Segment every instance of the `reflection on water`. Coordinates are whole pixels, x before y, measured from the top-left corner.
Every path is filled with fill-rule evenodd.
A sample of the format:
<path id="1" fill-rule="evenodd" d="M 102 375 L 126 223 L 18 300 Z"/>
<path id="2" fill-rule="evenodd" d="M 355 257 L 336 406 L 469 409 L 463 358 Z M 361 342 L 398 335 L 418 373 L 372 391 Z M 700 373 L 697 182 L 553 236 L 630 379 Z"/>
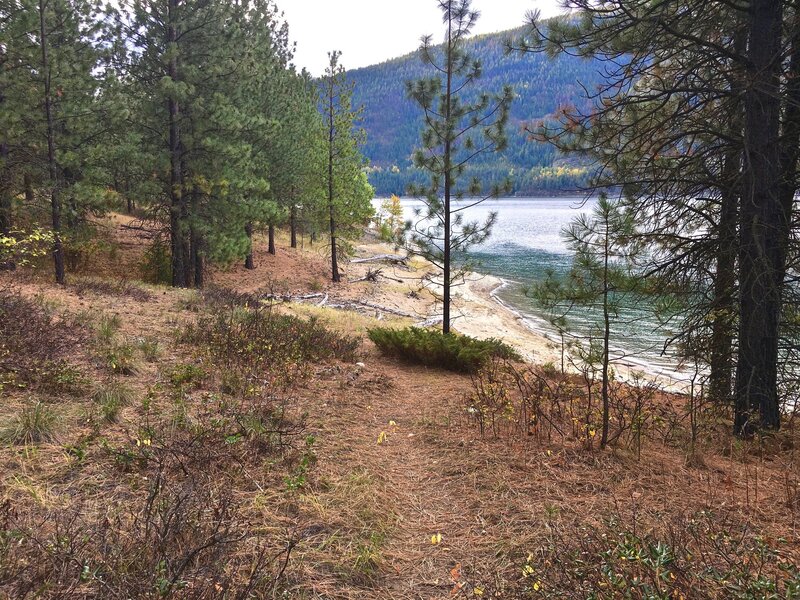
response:
<path id="1" fill-rule="evenodd" d="M 467 221 L 482 221 L 492 212 L 497 212 L 497 220 L 490 238 L 481 246 L 470 251 L 470 258 L 477 263 L 475 270 L 501 277 L 509 283 L 497 291 L 497 297 L 510 307 L 528 318 L 528 324 L 553 339 L 559 339 L 557 331 L 547 321 L 548 316 L 524 293 L 528 286 L 543 279 L 549 270 L 564 275 L 571 267 L 572 257 L 561 232 L 579 214 L 593 210 L 594 201 L 578 197 L 562 198 L 515 198 L 490 200 L 464 211 Z M 628 363 L 639 364 L 649 372 L 666 372 L 675 370 L 677 361 L 673 354 L 662 355 L 665 340 L 669 337 L 648 306 L 624 309 L 619 325 L 614 326 L 613 335 L 616 357 L 625 357 Z M 569 318 L 569 325 L 576 335 L 585 338 L 595 333 L 595 325 L 601 315 L 595 309 L 575 308 Z M 406 219 L 414 219 L 414 209 L 424 206 L 419 200 L 402 200 Z"/>

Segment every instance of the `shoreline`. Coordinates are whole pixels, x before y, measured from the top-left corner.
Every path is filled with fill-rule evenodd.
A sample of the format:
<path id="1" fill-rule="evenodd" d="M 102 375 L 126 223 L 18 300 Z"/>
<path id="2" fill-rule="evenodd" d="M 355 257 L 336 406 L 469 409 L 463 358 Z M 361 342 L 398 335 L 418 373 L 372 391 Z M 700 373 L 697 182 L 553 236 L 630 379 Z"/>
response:
<path id="1" fill-rule="evenodd" d="M 492 301 L 529 332 L 531 339 L 537 339 L 538 358 L 540 363 L 544 353 L 545 362 L 551 362 L 558 366 L 561 362 L 561 353 L 562 339 L 552 331 L 547 331 L 547 325 L 542 318 L 527 314 L 501 298 L 499 292 L 513 283 L 495 275 L 475 274 L 469 274 L 479 278 L 491 278 L 497 283 L 488 293 L 486 297 Z M 612 360 L 612 366 L 623 379 L 629 382 L 633 379 L 635 373 L 642 373 L 646 378 L 654 380 L 670 391 L 686 392 L 691 385 L 691 375 L 688 371 L 682 372 L 677 366 L 672 368 L 657 364 L 644 358 L 627 355 L 622 358 Z M 577 372 L 574 367 L 567 364 L 567 370 Z M 477 289 L 473 291 L 479 296 L 484 290 Z M 466 327 L 458 330 L 471 335 Z M 531 357 L 536 362 L 537 353 L 534 351 Z M 502 331 L 497 337 L 506 340 Z M 541 352 L 543 344 L 546 352 Z M 523 356 L 527 354 L 523 346 Z M 625 352 L 617 347 L 616 351 Z"/>
<path id="2" fill-rule="evenodd" d="M 476 272 L 467 272 L 462 282 L 452 285 L 452 328 L 463 334 L 478 338 L 497 338 L 512 346 L 529 362 L 541 365 L 549 363 L 560 369 L 562 362 L 562 339 L 554 331 L 550 331 L 546 322 L 517 308 L 500 297 L 500 292 L 514 283 L 499 276 Z M 372 288 L 371 293 L 379 297 L 385 305 L 420 316 L 416 324 L 431 323 L 438 317 L 441 322 L 440 302 L 436 299 L 441 285 L 424 276 L 434 274 L 433 269 L 418 258 L 413 258 L 403 273 L 393 270 L 394 283 L 402 281 L 408 290 L 385 279 Z M 614 370 L 624 381 L 631 382 L 636 373 L 641 373 L 648 380 L 657 382 L 665 391 L 686 392 L 691 384 L 690 372 L 681 372 L 677 367 L 669 368 L 636 357 L 626 356 L 612 361 Z M 361 257 L 390 253 L 392 249 L 385 243 L 364 240 L 356 249 Z M 348 267 L 348 278 L 352 281 L 362 277 L 370 265 L 351 263 Z M 428 292 L 424 297 L 411 300 L 413 284 Z M 567 350 L 564 361 L 567 372 L 579 372 L 570 362 Z"/>

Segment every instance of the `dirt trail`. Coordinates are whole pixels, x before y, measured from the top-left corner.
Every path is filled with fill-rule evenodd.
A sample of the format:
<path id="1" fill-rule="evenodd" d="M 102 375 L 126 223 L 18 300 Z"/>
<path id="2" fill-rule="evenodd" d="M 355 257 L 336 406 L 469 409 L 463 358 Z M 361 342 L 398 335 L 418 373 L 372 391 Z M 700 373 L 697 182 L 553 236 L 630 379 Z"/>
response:
<path id="1" fill-rule="evenodd" d="M 482 531 L 480 512 L 475 503 L 474 484 L 455 451 L 462 453 L 470 441 L 458 439 L 458 432 L 451 432 L 450 416 L 454 404 L 461 403 L 470 380 L 434 370 L 401 366 L 373 357 L 365 368 L 355 372 L 353 387 L 357 392 L 333 401 L 329 398 L 318 404 L 320 431 L 320 469 L 341 477 L 356 468 L 363 468 L 375 482 L 374 487 L 391 528 L 380 550 L 383 568 L 368 596 L 374 598 L 448 598 L 455 584 L 451 573 L 457 564 L 475 553 L 474 537 Z M 441 535 L 441 542 L 434 544 L 431 537 Z"/>
<path id="2" fill-rule="evenodd" d="M 697 464 L 687 464 L 685 450 L 649 438 L 638 457 L 622 446 L 603 452 L 572 435 L 550 441 L 517 434 L 498 440 L 480 435 L 477 425 L 468 422 L 465 397 L 473 389 L 469 377 L 382 358 L 371 342 L 363 341 L 363 365 L 337 362 L 313 365 L 311 376 L 291 391 L 293 410 L 307 414 L 307 431 L 314 436 L 315 463 L 299 491 L 287 491 L 281 485 L 251 496 L 254 509 L 269 503 L 265 526 L 282 535 L 294 525 L 302 538 L 286 571 L 287 597 L 374 600 L 520 597 L 532 584 L 521 576 L 530 552 L 544 554 L 555 533 L 591 530 L 606 515 L 621 513 L 651 527 L 703 511 L 724 509 L 765 535 L 798 540 L 795 510 L 787 523 L 784 490 L 796 468 L 793 452 L 763 461 L 735 461 L 723 450 L 709 446 Z M 129 383 L 141 395 L 163 380 L 163 367 L 191 359 L 174 342 L 176 330 L 205 310 L 202 298 L 194 291 L 148 286 L 149 301 L 79 291 L 75 284 L 62 288 L 35 280 L 16 282 L 22 294 L 43 296 L 56 310 L 94 318 L 115 313 L 121 315 L 120 339 L 133 340 L 150 335 L 160 340 L 163 352 L 157 364 L 146 364 Z M 238 266 L 213 276 L 214 283 L 245 292 L 272 286 L 289 290 L 319 289 L 345 297 L 367 297 L 377 302 L 408 301 L 407 310 L 425 309 L 430 299 L 409 295 L 409 285 L 354 283 L 333 286 L 325 282 L 325 265 L 318 255 L 279 246 L 276 258 L 257 250 L 257 269 L 249 272 Z M 320 317 L 332 327 L 356 336 L 379 322 L 365 315 L 317 307 L 284 305 L 279 309 Z M 125 277 L 139 254 L 141 242 L 133 239 L 121 249 L 120 272 L 108 274 L 113 280 Z M 115 430 L 120 437 L 131 436 L 125 429 L 137 421 L 136 406 L 126 408 Z"/>

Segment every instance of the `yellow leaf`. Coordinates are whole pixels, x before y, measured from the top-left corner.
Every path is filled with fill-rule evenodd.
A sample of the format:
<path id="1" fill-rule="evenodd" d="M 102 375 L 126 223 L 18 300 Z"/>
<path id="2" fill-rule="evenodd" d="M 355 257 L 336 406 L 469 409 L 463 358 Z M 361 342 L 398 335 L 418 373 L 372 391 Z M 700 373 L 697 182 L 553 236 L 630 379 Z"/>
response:
<path id="1" fill-rule="evenodd" d="M 437 533 L 431 536 L 431 542 L 433 545 L 437 545 L 441 543 L 442 539 L 442 537 L 441 533 Z"/>
<path id="2" fill-rule="evenodd" d="M 383 430 L 379 435 L 377 439 L 377 444 L 380 445 L 384 443 L 387 439 L 387 433 Z"/>

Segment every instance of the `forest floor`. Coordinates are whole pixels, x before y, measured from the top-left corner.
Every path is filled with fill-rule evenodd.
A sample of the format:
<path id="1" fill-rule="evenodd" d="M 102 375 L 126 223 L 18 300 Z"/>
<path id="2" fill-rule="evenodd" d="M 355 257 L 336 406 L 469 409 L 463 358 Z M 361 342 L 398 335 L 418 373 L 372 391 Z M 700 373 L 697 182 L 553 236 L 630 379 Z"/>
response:
<path id="1" fill-rule="evenodd" d="M 283 440 L 268 451 L 241 438 L 256 435 L 247 427 L 215 433 L 228 414 L 226 376 L 219 358 L 180 337 L 194 325 L 224 313 L 204 294 L 135 282 L 150 238 L 126 217 L 114 216 L 105 221 L 108 246 L 84 263 L 64 288 L 49 283 L 47 268 L 0 274 L 0 296 L 20 298 L 75 338 L 64 356 L 71 368 L 59 372 L 57 381 L 0 385 L 0 431 L 6 432 L 1 462 L 0 597 L 121 598 L 123 588 L 134 597 L 245 597 L 419 599 L 463 597 L 504 598 L 784 598 L 800 563 L 800 477 L 793 420 L 776 437 L 745 442 L 729 437 L 723 414 L 705 413 L 692 444 L 686 396 L 651 393 L 635 427 L 628 407 L 619 408 L 620 437 L 605 451 L 580 417 L 580 380 L 548 372 L 541 376 L 537 402 L 554 402 L 535 420 L 514 409 L 511 385 L 482 429 L 474 416 L 476 378 L 385 359 L 364 335 L 370 326 L 404 326 L 428 317 L 435 300 L 414 270 L 365 264 L 348 266 L 347 280 L 364 278 L 369 267 L 385 269 L 378 282 L 329 284 L 324 248 L 288 248 L 287 235 L 280 233 L 276 257 L 269 255 L 259 237 L 253 272 L 237 267 L 211 275 L 211 285 L 237 293 L 315 297 L 300 302 L 278 302 L 270 311 L 319 319 L 329 330 L 359 339 L 355 359 L 332 358 L 301 366 L 289 384 L 268 395 L 272 419 L 279 404 Z M 13 435 L 33 406 L 44 406 L 53 420 L 25 439 Z M 96 392 L 123 385 L 128 397 L 112 412 Z M 222 530 L 243 532 L 226 539 L 203 520 L 231 515 Z M 253 580 L 252 596 L 228 594 L 235 580 Z M 169 515 L 178 516 L 195 528 L 168 533 Z M 251 565 L 259 565 L 271 577 L 252 579 Z M 492 333 L 491 321 L 480 325 L 467 333 Z M 115 550 L 135 556 L 140 565 L 125 563 Z M 139 589 L 125 579 L 125 569 L 138 578 Z M 201 496 L 196 508 L 189 500 L 187 489 Z M 201 505 L 216 506 L 226 503 L 210 517 Z M 368 241 L 363 254 L 382 249 Z M 212 575 L 212 563 L 227 577 Z M 486 303 L 485 320 L 496 311 Z M 229 421 L 243 424 L 242 412 Z M 401 317 L 380 307 L 414 316 Z"/>

